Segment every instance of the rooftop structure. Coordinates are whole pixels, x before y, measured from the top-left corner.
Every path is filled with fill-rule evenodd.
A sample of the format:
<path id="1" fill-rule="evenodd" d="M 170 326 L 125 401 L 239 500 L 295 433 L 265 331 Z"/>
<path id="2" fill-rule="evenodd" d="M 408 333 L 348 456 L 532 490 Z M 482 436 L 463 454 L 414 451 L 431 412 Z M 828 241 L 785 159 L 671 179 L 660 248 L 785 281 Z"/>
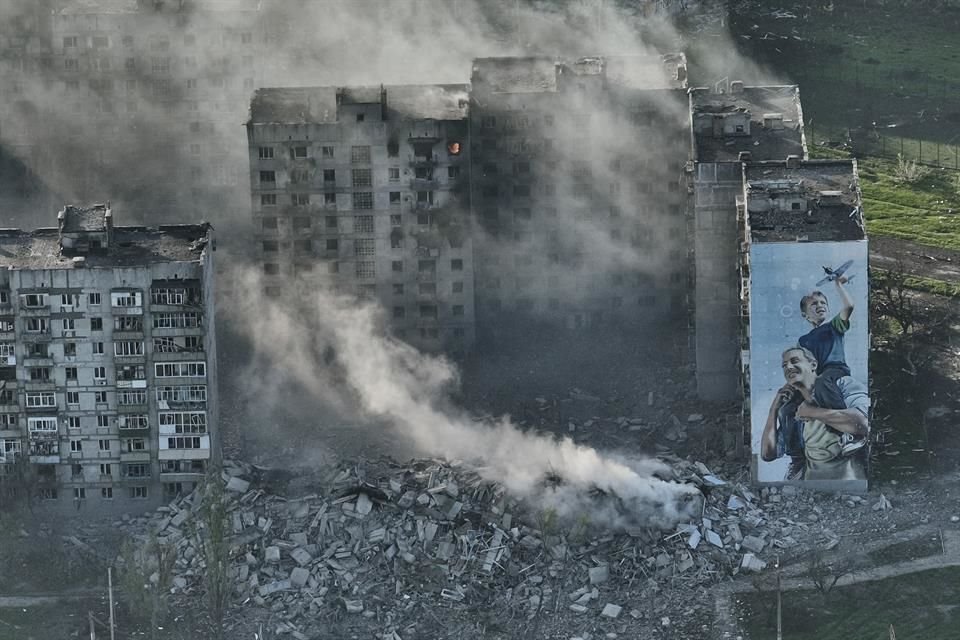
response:
<path id="1" fill-rule="evenodd" d="M 549 93 L 561 90 L 567 85 L 574 85 L 592 76 L 606 84 L 649 90 L 666 89 L 684 89 L 687 85 L 686 57 L 681 53 L 660 55 L 629 55 L 585 57 L 571 60 L 544 56 L 532 57 L 496 57 L 475 59 L 473 65 L 472 83 L 475 89 L 491 93 Z"/>
<path id="2" fill-rule="evenodd" d="M 345 110 L 340 107 L 364 105 L 373 107 L 373 120 L 388 120 L 391 116 L 417 119 L 460 120 L 466 117 L 469 86 L 461 84 L 445 85 L 383 85 L 376 87 L 340 87 L 264 88 L 256 91 L 251 102 L 249 123 L 253 125 L 278 124 L 329 124 L 344 121 Z M 350 109 L 349 114 L 354 122 L 358 123 L 356 109 Z"/>
<path id="3" fill-rule="evenodd" d="M 28 231 L 0 229 L 0 350 L 6 357 L 0 361 L 0 481 L 7 496 L 15 494 L 43 506 L 84 516 L 154 507 L 192 489 L 206 472 L 208 462 L 217 457 L 217 381 L 211 226 L 206 224 L 163 226 L 155 228 L 115 226 L 109 205 L 67 206 L 58 214 L 58 227 Z"/>
<path id="4" fill-rule="evenodd" d="M 744 194 L 751 242 L 830 241 L 860 240 L 866 237 L 855 161 L 812 160 L 804 161 L 792 158 L 784 161 L 751 163 L 744 166 Z"/>
<path id="5" fill-rule="evenodd" d="M 746 87 L 741 82 L 735 81 L 722 91 L 700 88 L 690 90 L 690 104 L 694 159 L 699 162 L 735 162 L 741 160 L 784 160 L 788 155 L 805 156 L 799 88 L 795 85 Z"/>

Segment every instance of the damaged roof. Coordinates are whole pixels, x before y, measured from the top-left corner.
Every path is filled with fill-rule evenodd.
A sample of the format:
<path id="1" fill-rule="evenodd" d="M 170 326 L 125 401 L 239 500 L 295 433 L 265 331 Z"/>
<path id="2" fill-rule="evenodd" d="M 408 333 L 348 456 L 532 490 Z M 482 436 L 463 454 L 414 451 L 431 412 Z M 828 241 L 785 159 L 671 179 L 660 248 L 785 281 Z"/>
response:
<path id="1" fill-rule="evenodd" d="M 249 123 L 254 124 L 329 124 L 338 122 L 338 104 L 375 104 L 381 102 L 381 90 L 385 95 L 388 113 L 396 113 L 406 117 L 418 119 L 457 120 L 465 118 L 467 113 L 469 85 L 461 84 L 437 84 L 433 85 L 389 85 L 368 87 L 328 87 L 266 88 L 257 90 L 251 102 Z"/>
<path id="2" fill-rule="evenodd" d="M 478 58 L 473 61 L 472 82 L 474 86 L 482 85 L 486 91 L 497 93 L 532 93 L 555 92 L 557 88 L 557 67 L 558 62 L 555 58 L 539 56 L 540 57 L 500 57 Z"/>
<path id="3" fill-rule="evenodd" d="M 602 76 L 609 83 L 628 88 L 641 89 L 683 89 L 687 87 L 686 58 L 681 52 L 661 55 L 629 55 L 591 56 L 568 60 L 550 57 L 501 57 L 479 58 L 474 60 L 472 82 L 486 91 L 494 93 L 548 93 L 558 91 L 558 75 L 569 74 L 576 76 Z"/>
<path id="4" fill-rule="evenodd" d="M 770 86 L 746 87 L 736 92 L 717 93 L 705 88 L 697 88 L 690 91 L 691 118 L 694 122 L 694 150 L 696 162 L 737 162 L 741 152 L 749 152 L 753 161 L 785 159 L 789 155 L 806 156 L 803 139 L 802 112 L 800 103 L 799 88 L 795 85 Z M 734 113 L 750 113 L 750 135 L 736 136 L 715 136 L 708 132 L 697 132 L 696 122 L 697 116 L 728 115 Z M 764 117 L 773 114 L 782 115 L 782 129 L 764 127 Z"/>
<path id="5" fill-rule="evenodd" d="M 106 217 L 109 211 L 106 205 L 99 204 L 88 207 L 79 207 L 71 205 L 66 206 L 63 211 L 63 225 L 62 230 L 67 233 L 87 231 L 103 231 L 107 228 L 106 221 Z"/>
<path id="6" fill-rule="evenodd" d="M 75 259 L 76 255 L 61 255 L 58 228 L 44 228 L 28 231 L 17 229 L 0 229 L 0 268 L 13 269 L 66 269 L 146 265 L 154 263 L 195 261 L 200 259 L 210 239 L 211 224 L 162 225 L 158 227 L 126 226 L 114 228 L 112 242 L 106 250 L 84 253 L 81 260 Z"/>
<path id="7" fill-rule="evenodd" d="M 812 241 L 841 241 L 860 240 L 866 238 L 856 162 L 852 160 L 798 160 L 793 168 L 785 161 L 748 163 L 744 170 L 744 189 L 752 242 Z M 795 201 L 798 209 L 792 208 Z"/>

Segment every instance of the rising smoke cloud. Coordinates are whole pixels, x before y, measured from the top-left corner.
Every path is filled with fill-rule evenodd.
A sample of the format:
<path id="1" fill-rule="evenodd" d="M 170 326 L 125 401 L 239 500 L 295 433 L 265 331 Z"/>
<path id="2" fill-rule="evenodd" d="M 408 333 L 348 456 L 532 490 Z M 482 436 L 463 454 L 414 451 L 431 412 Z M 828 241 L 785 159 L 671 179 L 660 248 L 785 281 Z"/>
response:
<path id="1" fill-rule="evenodd" d="M 522 431 L 506 417 L 481 424 L 449 400 L 458 383 L 458 370 L 444 357 L 427 355 L 387 335 L 380 307 L 322 291 L 316 297 L 297 306 L 275 302 L 264 305 L 262 299 L 253 295 L 236 303 L 248 313 L 237 313 L 233 329 L 250 339 L 257 355 L 246 373 L 253 382 L 259 401 L 271 402 L 258 381 L 270 376 L 276 388 L 295 387 L 302 402 L 337 406 L 340 411 L 390 427 L 413 444 L 417 453 L 465 462 L 487 480 L 502 484 L 512 495 L 540 508 L 554 510 L 560 518 L 570 520 L 585 517 L 591 524 L 616 529 L 640 527 L 667 527 L 700 512 L 697 489 L 663 479 L 670 476 L 670 468 L 656 460 L 603 453 L 572 441 Z M 259 276 L 249 271 L 237 275 L 244 291 L 260 291 Z M 318 421 L 314 428 L 321 432 L 326 426 Z"/>

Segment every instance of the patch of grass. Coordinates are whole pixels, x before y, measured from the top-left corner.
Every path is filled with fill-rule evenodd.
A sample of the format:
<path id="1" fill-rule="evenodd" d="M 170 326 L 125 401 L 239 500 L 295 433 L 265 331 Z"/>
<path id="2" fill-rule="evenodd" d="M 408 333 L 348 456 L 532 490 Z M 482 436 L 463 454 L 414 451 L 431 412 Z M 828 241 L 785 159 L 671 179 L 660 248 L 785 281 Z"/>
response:
<path id="1" fill-rule="evenodd" d="M 944 568 L 832 589 L 827 597 L 811 589 L 786 592 L 783 598 L 783 624 L 785 640 L 847 640 L 852 638 L 886 640 L 890 624 L 894 624 L 898 640 L 928 640 L 934 638 L 955 638 L 960 627 L 960 608 L 957 604 L 960 593 L 960 568 Z M 775 637 L 775 592 L 746 594 L 738 604 L 747 636 L 753 638 Z"/>
<path id="2" fill-rule="evenodd" d="M 859 158 L 858 167 L 868 234 L 886 235 L 949 249 L 960 250 L 960 172 L 931 168 L 921 179 L 908 183 L 898 180 L 898 163 L 896 159 L 878 158 Z M 820 159 L 848 159 L 851 155 L 844 150 L 820 145 L 810 145 L 810 157 Z M 915 289 L 951 296 L 948 284 L 916 278 Z"/>

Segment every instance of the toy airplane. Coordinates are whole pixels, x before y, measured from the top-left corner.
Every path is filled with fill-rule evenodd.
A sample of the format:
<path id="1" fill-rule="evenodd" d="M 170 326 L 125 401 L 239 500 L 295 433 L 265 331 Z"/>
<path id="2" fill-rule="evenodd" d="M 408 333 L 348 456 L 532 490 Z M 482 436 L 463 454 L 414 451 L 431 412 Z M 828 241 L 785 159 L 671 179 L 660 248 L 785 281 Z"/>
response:
<path id="1" fill-rule="evenodd" d="M 848 260 L 839 266 L 833 269 L 829 267 L 825 266 L 822 267 L 827 276 L 816 283 L 816 286 L 821 286 L 826 283 L 834 281 L 841 277 L 853 263 L 853 260 Z M 848 282 L 853 279 L 854 276 L 847 276 L 846 281 Z"/>

